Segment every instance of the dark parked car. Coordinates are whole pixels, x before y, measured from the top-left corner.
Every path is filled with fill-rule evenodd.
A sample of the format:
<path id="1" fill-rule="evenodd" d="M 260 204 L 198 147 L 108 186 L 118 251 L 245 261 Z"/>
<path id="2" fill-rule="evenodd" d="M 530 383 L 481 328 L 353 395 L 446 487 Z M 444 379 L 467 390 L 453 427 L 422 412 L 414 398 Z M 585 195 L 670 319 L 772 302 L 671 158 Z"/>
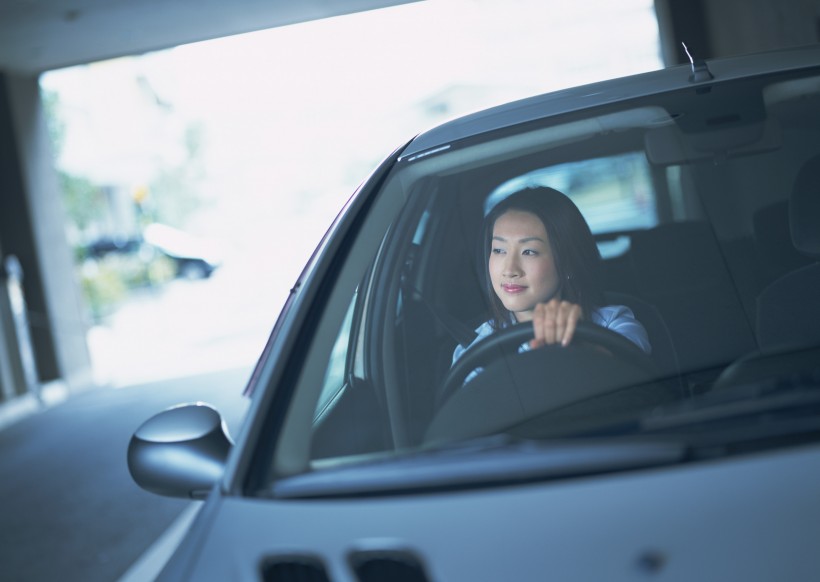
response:
<path id="1" fill-rule="evenodd" d="M 133 254 L 138 252 L 143 242 L 140 237 L 127 237 L 105 236 L 93 240 L 84 247 L 85 255 L 95 259 L 100 259 L 110 254 Z"/>
<path id="2" fill-rule="evenodd" d="M 170 580 L 646 580 L 816 580 L 820 571 L 820 98 L 820 46 L 677 67 L 533 97 L 445 123 L 398 148 L 354 194 L 298 279 L 250 381 L 251 408 L 236 442 L 225 436 L 219 413 L 201 402 L 164 411 L 137 429 L 128 451 L 129 468 L 138 484 L 158 494 L 208 499 L 160 579 Z M 549 226 L 540 238 L 501 233 L 499 217 L 485 232 L 485 218 L 526 189 L 543 196 L 552 186 L 580 207 L 600 252 L 596 282 L 604 299 L 652 349 L 603 322 L 600 311 L 586 311 L 567 347 L 520 348 L 534 335 L 532 323 L 485 326 L 493 320 L 493 294 L 514 305 L 495 285 L 493 261 L 512 261 L 498 270 L 519 277 L 524 261 L 570 255 L 574 248 L 534 250 L 526 244 L 558 244 Z M 531 281 L 502 287 L 517 299 L 530 290 Z M 566 277 L 553 297 L 568 298 L 574 277 Z"/>
<path id="3" fill-rule="evenodd" d="M 141 236 L 117 237 L 108 236 L 99 238 L 86 245 L 85 250 L 87 256 L 96 259 L 100 259 L 110 254 L 133 256 L 149 263 L 156 256 L 164 257 L 174 265 L 176 277 L 188 279 L 201 279 L 210 277 L 222 262 L 221 254 L 214 246 L 177 229 L 163 224 L 154 223 L 147 226 Z"/>

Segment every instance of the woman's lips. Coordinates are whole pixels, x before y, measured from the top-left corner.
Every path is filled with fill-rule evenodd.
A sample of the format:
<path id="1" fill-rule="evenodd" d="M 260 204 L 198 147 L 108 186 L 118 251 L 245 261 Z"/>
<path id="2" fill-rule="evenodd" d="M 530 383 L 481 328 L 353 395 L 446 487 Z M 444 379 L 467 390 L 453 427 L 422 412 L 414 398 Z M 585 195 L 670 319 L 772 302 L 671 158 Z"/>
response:
<path id="1" fill-rule="evenodd" d="M 523 292 L 526 288 L 525 286 L 512 284 L 502 284 L 502 289 L 507 293 L 513 294 L 517 294 Z"/>

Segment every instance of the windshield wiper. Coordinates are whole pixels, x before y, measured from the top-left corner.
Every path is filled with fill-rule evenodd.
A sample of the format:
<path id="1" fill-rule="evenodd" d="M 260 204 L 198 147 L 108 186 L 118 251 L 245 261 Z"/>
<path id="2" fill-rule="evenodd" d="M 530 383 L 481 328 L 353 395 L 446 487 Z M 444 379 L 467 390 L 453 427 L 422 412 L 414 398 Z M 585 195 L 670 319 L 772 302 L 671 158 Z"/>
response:
<path id="1" fill-rule="evenodd" d="M 674 442 L 551 441 L 545 443 L 499 436 L 467 441 L 443 448 L 419 451 L 380 461 L 312 472 L 282 479 L 274 483 L 269 494 L 277 498 L 345 497 L 429 492 L 429 491 L 505 485 L 546 480 L 551 480 L 646 468 L 679 463 L 686 458 L 687 450 L 684 445 Z"/>
<path id="2" fill-rule="evenodd" d="M 781 393 L 773 393 L 763 396 L 726 399 L 723 395 L 718 393 L 718 398 L 701 397 L 690 405 L 683 405 L 673 411 L 663 410 L 640 420 L 638 429 L 642 432 L 650 432 L 749 417 L 756 418 L 763 414 L 770 415 L 794 412 L 803 414 L 812 412 L 814 406 L 820 406 L 820 390 L 815 391 L 788 391 Z"/>

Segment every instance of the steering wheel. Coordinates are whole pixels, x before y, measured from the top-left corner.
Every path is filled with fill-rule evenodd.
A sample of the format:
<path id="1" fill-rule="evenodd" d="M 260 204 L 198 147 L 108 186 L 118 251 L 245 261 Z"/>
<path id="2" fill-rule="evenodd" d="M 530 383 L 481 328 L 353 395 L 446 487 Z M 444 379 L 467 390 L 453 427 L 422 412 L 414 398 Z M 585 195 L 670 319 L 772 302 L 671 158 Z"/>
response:
<path id="1" fill-rule="evenodd" d="M 439 402 L 439 408 L 459 390 L 468 374 L 477 368 L 485 366 L 505 353 L 511 353 L 523 344 L 533 338 L 532 322 L 523 322 L 497 331 L 483 339 L 464 354 L 449 371 L 444 381 Z M 537 350 L 550 350 L 573 349 L 580 344 L 586 344 L 603 348 L 619 359 L 637 368 L 651 377 L 657 376 L 657 369 L 653 360 L 635 344 L 618 333 L 598 325 L 584 321 L 578 321 L 572 342 L 566 347 L 556 344 L 543 346 Z"/>

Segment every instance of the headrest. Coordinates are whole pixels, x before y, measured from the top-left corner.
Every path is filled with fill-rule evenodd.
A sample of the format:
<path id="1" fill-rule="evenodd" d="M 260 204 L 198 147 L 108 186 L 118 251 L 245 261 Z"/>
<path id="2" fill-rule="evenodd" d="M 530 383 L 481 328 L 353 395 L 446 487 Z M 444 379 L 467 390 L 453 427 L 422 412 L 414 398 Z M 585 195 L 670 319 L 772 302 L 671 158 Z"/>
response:
<path id="1" fill-rule="evenodd" d="M 788 199 L 784 199 L 759 209 L 753 214 L 753 230 L 762 271 L 769 280 L 773 280 L 788 272 L 799 268 L 811 262 L 809 258 L 798 252 L 792 241 L 789 220 L 789 203 Z"/>
<path id="2" fill-rule="evenodd" d="M 798 251 L 813 258 L 820 258 L 820 156 L 815 156 L 807 161 L 800 170 L 796 179 L 789 205 L 789 218 L 792 242 Z"/>

